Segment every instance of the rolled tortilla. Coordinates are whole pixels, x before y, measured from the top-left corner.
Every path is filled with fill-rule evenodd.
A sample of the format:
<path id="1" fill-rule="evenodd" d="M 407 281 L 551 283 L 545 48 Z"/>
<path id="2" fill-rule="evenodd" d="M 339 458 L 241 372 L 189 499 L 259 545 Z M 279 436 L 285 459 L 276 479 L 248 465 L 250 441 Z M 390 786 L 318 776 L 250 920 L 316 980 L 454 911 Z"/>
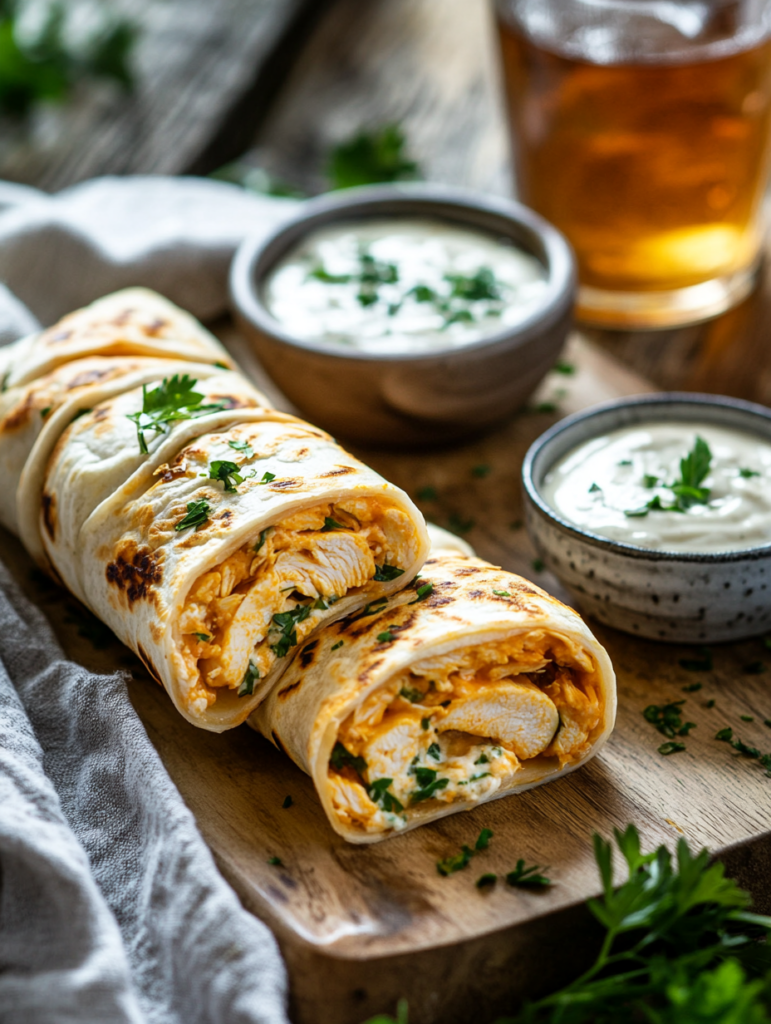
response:
<path id="1" fill-rule="evenodd" d="M 520 577 L 446 547 L 433 554 L 411 588 L 319 631 L 303 649 L 249 722 L 312 776 L 326 813 L 335 831 L 352 843 L 373 842 L 455 812 L 548 782 L 580 767 L 599 751 L 613 728 L 616 706 L 615 675 L 608 655 L 576 613 Z"/>
<path id="2" fill-rule="evenodd" d="M 71 313 L 51 327 L 21 340 L 0 350 L 0 369 L 3 390 L 43 377 L 64 363 L 94 355 L 115 357 L 138 356 L 211 363 L 226 369 L 236 369 L 235 364 L 223 346 L 191 316 L 158 294 L 143 288 L 130 288 L 103 297 L 89 306 Z"/>
<path id="3" fill-rule="evenodd" d="M 430 547 L 421 515 L 406 495 L 342 449 L 330 436 L 291 416 L 263 407 L 258 394 L 240 374 L 207 369 L 194 386 L 203 406 L 216 408 L 202 417 L 173 423 L 162 433 L 145 432 L 142 452 L 135 418 L 153 384 L 124 390 L 93 406 L 66 425 L 50 455 L 28 460 L 19 488 L 19 522 L 26 546 L 33 551 L 37 543 L 63 582 L 131 647 L 168 691 L 179 711 L 192 723 L 217 732 L 246 720 L 312 630 L 399 588 L 418 571 Z"/>

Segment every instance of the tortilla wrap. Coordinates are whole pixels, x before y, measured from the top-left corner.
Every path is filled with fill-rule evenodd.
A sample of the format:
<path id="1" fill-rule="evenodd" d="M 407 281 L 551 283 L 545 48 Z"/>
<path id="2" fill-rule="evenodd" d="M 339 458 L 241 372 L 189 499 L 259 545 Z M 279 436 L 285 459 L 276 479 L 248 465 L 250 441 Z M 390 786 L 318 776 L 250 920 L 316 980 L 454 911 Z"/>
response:
<path id="1" fill-rule="evenodd" d="M 312 777 L 334 831 L 355 844 L 377 841 L 441 817 L 551 781 L 583 765 L 599 751 L 613 728 L 616 706 L 615 676 L 609 657 L 578 614 L 522 578 L 445 546 L 430 556 L 414 584 L 386 602 L 374 605 L 322 629 L 307 643 L 249 722 Z"/>

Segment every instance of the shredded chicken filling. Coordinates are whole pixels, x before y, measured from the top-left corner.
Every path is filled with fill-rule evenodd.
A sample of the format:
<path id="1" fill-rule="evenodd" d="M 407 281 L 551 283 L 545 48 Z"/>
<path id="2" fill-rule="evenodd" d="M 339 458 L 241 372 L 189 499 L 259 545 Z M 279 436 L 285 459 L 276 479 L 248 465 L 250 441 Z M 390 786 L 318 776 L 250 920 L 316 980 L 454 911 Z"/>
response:
<path id="1" fill-rule="evenodd" d="M 395 578 L 408 559 L 409 529 L 406 515 L 397 509 L 384 507 L 374 499 L 359 499 L 302 510 L 268 528 L 195 582 L 185 602 L 178 625 L 189 678 L 194 679 L 189 698 L 204 708 L 214 703 L 221 688 L 238 691 L 239 696 L 251 695 L 258 680 L 266 675 L 276 661 L 302 642 L 341 596 L 370 589 L 374 580 Z"/>
<path id="2" fill-rule="evenodd" d="M 603 717 L 595 667 L 586 654 L 571 650 L 565 642 L 536 633 L 500 644 L 490 644 L 423 661 L 373 693 L 343 722 L 330 762 L 329 773 L 334 808 L 342 821 L 369 832 L 406 826 L 411 811 L 429 801 L 479 800 L 498 790 L 531 759 L 538 757 L 557 758 L 560 765 L 575 763 L 587 753 Z"/>

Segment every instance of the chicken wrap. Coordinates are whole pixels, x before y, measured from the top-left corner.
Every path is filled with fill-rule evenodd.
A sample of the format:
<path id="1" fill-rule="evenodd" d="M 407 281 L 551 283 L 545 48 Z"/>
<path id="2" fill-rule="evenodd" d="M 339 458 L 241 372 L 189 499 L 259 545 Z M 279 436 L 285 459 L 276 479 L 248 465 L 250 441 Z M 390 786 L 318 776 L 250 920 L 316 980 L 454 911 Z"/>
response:
<path id="1" fill-rule="evenodd" d="M 578 615 L 528 581 L 442 544 L 441 537 L 434 537 L 437 548 L 410 587 L 390 598 L 382 598 L 313 635 L 249 722 L 312 777 L 332 827 L 350 843 L 374 842 L 443 816 L 551 781 L 581 766 L 599 750 L 613 728 L 616 705 L 615 678 L 609 656 Z"/>

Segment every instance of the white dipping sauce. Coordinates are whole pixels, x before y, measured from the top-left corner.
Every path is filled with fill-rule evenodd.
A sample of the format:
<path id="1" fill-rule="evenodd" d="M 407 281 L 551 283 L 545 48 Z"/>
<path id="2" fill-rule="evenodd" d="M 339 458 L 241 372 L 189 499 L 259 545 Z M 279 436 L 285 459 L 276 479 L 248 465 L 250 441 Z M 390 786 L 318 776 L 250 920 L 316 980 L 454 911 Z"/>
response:
<path id="1" fill-rule="evenodd" d="M 620 429 L 585 443 L 563 457 L 547 474 L 542 490 L 545 500 L 566 520 L 594 534 L 641 547 L 674 552 L 711 553 L 746 549 L 771 543 L 771 444 L 754 435 L 705 423 L 669 422 L 652 423 Z M 708 489 L 707 501 L 690 505 L 684 512 L 652 510 L 631 517 L 626 512 L 641 512 L 653 498 L 665 506 L 674 504 L 675 494 L 667 485 L 680 479 L 680 460 L 693 449 L 697 436 L 703 439 L 712 451 L 709 471 L 700 486 Z"/>
<path id="2" fill-rule="evenodd" d="M 546 270 L 538 259 L 504 239 L 432 219 L 401 218 L 347 221 L 313 232 L 277 264 L 263 287 L 263 301 L 273 317 L 293 336 L 378 353 L 395 353 L 464 345 L 518 324 L 538 303 L 546 288 Z"/>

